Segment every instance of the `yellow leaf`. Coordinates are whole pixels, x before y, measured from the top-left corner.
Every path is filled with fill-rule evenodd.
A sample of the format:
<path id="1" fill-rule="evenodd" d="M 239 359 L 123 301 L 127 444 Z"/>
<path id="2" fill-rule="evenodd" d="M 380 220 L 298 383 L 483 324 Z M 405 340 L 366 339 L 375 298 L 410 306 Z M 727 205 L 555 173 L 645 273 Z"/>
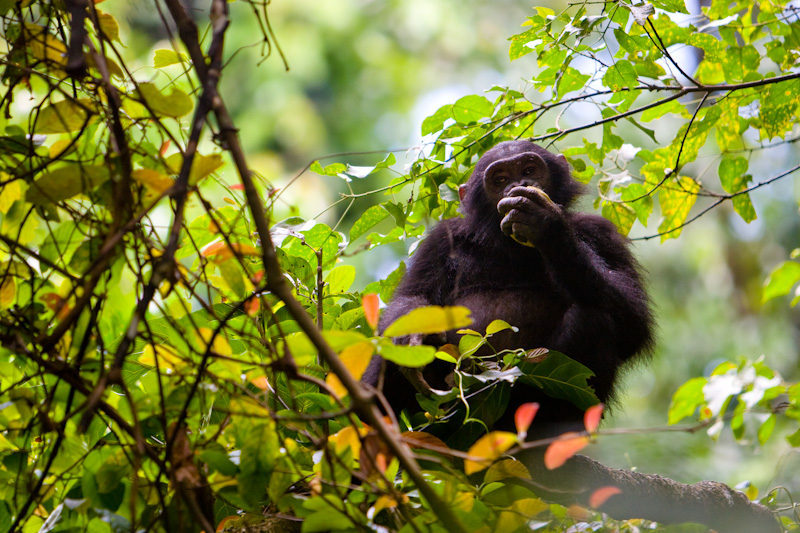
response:
<path id="1" fill-rule="evenodd" d="M 166 49 L 160 49 L 155 51 L 154 56 L 154 68 L 161 68 L 175 64 L 190 61 L 187 55 L 183 53 L 176 53 L 175 51 Z"/>
<path id="2" fill-rule="evenodd" d="M 194 158 L 189 178 L 189 185 L 195 185 L 203 179 L 223 166 L 224 162 L 221 153 L 215 153 L 207 156 L 204 156 L 200 154 L 196 154 Z"/>
<path id="3" fill-rule="evenodd" d="M 144 349 L 143 353 L 139 357 L 139 362 L 144 365 L 156 367 L 156 362 L 161 370 L 167 369 L 174 370 L 183 367 L 186 363 L 180 357 L 174 349 L 165 345 L 156 345 L 155 347 L 151 344 L 147 344 Z"/>
<path id="4" fill-rule="evenodd" d="M 676 238 L 681 234 L 682 228 L 692 207 L 696 201 L 700 185 L 692 178 L 683 176 L 678 179 L 672 179 L 666 182 L 659 190 L 659 202 L 661 207 L 662 219 L 658 229 L 663 234 L 661 238 L 662 242 L 671 238 Z"/>
<path id="5" fill-rule="evenodd" d="M 550 505 L 537 498 L 528 498 L 514 501 L 508 509 L 500 512 L 498 518 L 495 530 L 499 532 L 510 531 L 515 531 L 524 525 L 533 517 L 548 509 Z"/>
<path id="6" fill-rule="evenodd" d="M 99 26 L 108 41 L 120 41 L 119 36 L 119 25 L 113 16 L 98 11 L 98 18 Z"/>
<path id="7" fill-rule="evenodd" d="M 368 365 L 374 352 L 374 345 L 370 342 L 360 342 L 344 349 L 339 356 L 341 360 L 354 379 L 359 380 L 362 376 Z M 336 395 L 341 398 L 345 397 L 348 393 L 346 389 L 336 375 L 331 371 L 326 378 L 326 382 Z"/>
<path id="8" fill-rule="evenodd" d="M 214 335 L 214 331 L 209 328 L 202 327 L 197 329 L 196 333 L 199 338 L 197 339 L 202 350 L 204 351 L 208 348 L 209 342 L 213 336 L 213 341 L 210 349 L 223 356 L 231 356 L 232 352 L 231 348 L 226 338 L 220 334 Z"/>
<path id="9" fill-rule="evenodd" d="M 465 460 L 465 474 L 470 475 L 473 473 L 478 472 L 490 466 L 493 461 L 500 457 L 509 449 L 517 443 L 517 436 L 511 432 L 494 431 L 482 437 L 469 449 L 468 454 L 473 459 Z"/>
<path id="10" fill-rule="evenodd" d="M 5 183 L 0 191 L 0 213 L 6 214 L 14 203 L 16 201 L 22 199 L 22 189 L 19 181 L 15 180 L 16 181 L 6 182 L 11 177 L 7 174 L 0 171 L 0 181 Z"/>
<path id="11" fill-rule="evenodd" d="M 413 334 L 426 334 L 437 333 L 465 327 L 471 324 L 470 311 L 467 307 L 459 306 L 444 307 L 436 306 L 427 306 L 414 309 L 409 313 L 399 318 L 388 327 L 384 334 L 388 337 L 398 337 Z"/>
<path id="12" fill-rule="evenodd" d="M 352 457 L 358 457 L 361 449 L 361 442 L 360 438 L 369 432 L 369 427 L 365 426 L 358 429 L 352 426 L 347 426 L 335 434 L 329 437 L 328 441 L 338 455 L 346 451 L 348 447 L 352 450 Z"/>
<path id="13" fill-rule="evenodd" d="M 217 153 L 206 156 L 196 153 L 193 158 L 189 179 L 189 185 L 196 185 L 201 180 L 220 168 L 225 164 L 222 155 Z M 167 165 L 171 172 L 176 175 L 180 173 L 183 163 L 183 156 L 179 153 L 170 155 L 166 160 Z"/>
<path id="14" fill-rule="evenodd" d="M 15 301 L 16 295 L 16 283 L 12 276 L 6 275 L 0 284 L 0 309 L 5 309 L 11 307 Z"/>
<path id="15" fill-rule="evenodd" d="M 138 183 L 143 185 L 156 193 L 160 194 L 171 188 L 175 181 L 163 174 L 155 170 L 149 169 L 138 169 L 131 172 L 131 178 Z"/>

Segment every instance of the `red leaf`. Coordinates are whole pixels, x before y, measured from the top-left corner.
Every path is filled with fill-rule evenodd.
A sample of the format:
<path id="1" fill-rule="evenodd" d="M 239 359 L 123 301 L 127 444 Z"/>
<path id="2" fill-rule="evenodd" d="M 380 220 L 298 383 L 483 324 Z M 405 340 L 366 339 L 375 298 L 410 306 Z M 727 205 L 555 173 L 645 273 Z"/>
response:
<path id="1" fill-rule="evenodd" d="M 366 293 L 362 299 L 362 305 L 364 309 L 366 320 L 372 329 L 376 329 L 378 324 L 379 314 L 379 299 L 377 294 L 373 293 Z"/>
<path id="2" fill-rule="evenodd" d="M 611 496 L 622 493 L 620 488 L 612 486 L 605 486 L 594 491 L 589 498 L 589 503 L 590 507 L 597 509 L 605 503 Z"/>
<path id="3" fill-rule="evenodd" d="M 519 406 L 515 413 L 515 423 L 517 430 L 519 440 L 524 440 L 527 435 L 527 431 L 531 424 L 539 408 L 539 404 L 535 402 L 526 403 Z"/>
<path id="4" fill-rule="evenodd" d="M 561 466 L 570 458 L 590 443 L 589 437 L 576 432 L 570 432 L 562 435 L 555 442 L 551 443 L 545 452 L 544 461 L 546 468 L 552 470 Z"/>
<path id="5" fill-rule="evenodd" d="M 604 404 L 599 403 L 586 410 L 584 417 L 584 423 L 587 433 L 595 433 L 602 418 L 602 414 L 604 409 Z"/>
<path id="6" fill-rule="evenodd" d="M 234 184 L 229 186 L 229 188 L 232 190 L 243 191 L 244 189 L 244 185 L 242 184 Z"/>

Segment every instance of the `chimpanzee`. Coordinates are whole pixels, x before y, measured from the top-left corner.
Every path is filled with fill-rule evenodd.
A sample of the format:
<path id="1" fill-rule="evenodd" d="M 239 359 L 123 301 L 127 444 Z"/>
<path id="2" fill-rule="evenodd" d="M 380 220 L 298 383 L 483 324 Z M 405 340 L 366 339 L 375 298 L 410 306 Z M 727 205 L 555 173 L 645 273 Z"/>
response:
<path id="1" fill-rule="evenodd" d="M 384 331 L 395 319 L 422 305 L 462 305 L 470 309 L 474 323 L 470 328 L 482 332 L 494 319 L 503 319 L 519 331 L 506 330 L 490 338 L 495 350 L 544 347 L 561 352 L 590 368 L 596 375 L 589 381 L 602 403 L 611 400 L 618 372 L 625 362 L 648 354 L 653 340 L 653 319 L 638 267 L 628 248 L 628 243 L 610 222 L 600 216 L 570 211 L 570 207 L 583 188 L 571 176 L 570 167 L 563 155 L 557 156 L 530 141 L 518 140 L 499 143 L 481 157 L 467 183 L 460 189 L 463 217 L 446 220 L 437 225 L 416 251 L 409 269 L 383 315 L 379 330 Z M 547 428 L 536 436 L 548 436 L 570 429 L 581 429 L 582 412 L 567 402 L 546 397 L 533 387 L 518 384 L 513 386 L 507 414 L 494 428 L 514 430 L 510 420 L 517 405 L 533 400 L 541 403 L 534 426 Z M 414 387 L 390 363 L 385 375 L 383 391 L 393 410 L 418 410 Z M 434 388 L 451 388 L 443 383 L 442 361 L 437 361 L 423 372 L 424 382 Z M 376 355 L 362 380 L 372 385 L 379 383 L 383 361 Z M 456 331 L 446 332 L 446 342 L 458 344 Z M 432 341 L 443 345 L 445 339 Z"/>

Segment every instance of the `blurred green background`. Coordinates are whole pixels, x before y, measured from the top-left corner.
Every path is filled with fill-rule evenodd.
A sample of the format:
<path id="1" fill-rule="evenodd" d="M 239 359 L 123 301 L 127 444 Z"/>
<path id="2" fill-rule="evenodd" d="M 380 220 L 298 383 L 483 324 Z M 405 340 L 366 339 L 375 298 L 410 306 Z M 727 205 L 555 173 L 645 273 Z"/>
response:
<path id="1" fill-rule="evenodd" d="M 313 160 L 333 154 L 346 154 L 323 161 L 368 165 L 382 160 L 388 150 L 395 150 L 400 167 L 411 162 L 421 139 L 421 121 L 441 106 L 468 94 L 479 94 L 497 84 L 524 91 L 537 68 L 533 55 L 509 63 L 507 38 L 518 32 L 534 3 L 506 0 L 488 3 L 475 0 L 294 0 L 271 2 L 268 8 L 269 22 L 286 63 L 272 38 L 266 43 L 252 6 L 242 1 L 230 3 L 233 26 L 226 43 L 229 58 L 221 85 L 253 167 L 273 187 L 288 187 L 281 197 L 281 216 L 296 214 L 334 224 L 341 218 L 339 230 L 346 231 L 359 213 L 376 200 L 369 197 L 358 201 L 345 213 L 346 202 L 327 210 L 347 187 L 342 180 L 301 171 Z M 722 360 L 763 357 L 789 381 L 799 381 L 798 356 L 800 313 L 784 298 L 761 306 L 761 286 L 769 271 L 800 244 L 797 179 L 790 176 L 752 194 L 759 218 L 748 226 L 724 204 L 691 224 L 676 241 L 635 240 L 636 253 L 646 269 L 659 323 L 659 343 L 652 365 L 630 369 L 619 404 L 604 427 L 637 428 L 665 427 L 671 395 L 686 379 L 707 374 Z M 734 443 L 727 429 L 713 445 L 702 430 L 696 433 L 661 432 L 605 437 L 587 452 L 614 467 L 634 467 L 689 482 L 712 478 L 734 485 L 749 479 L 762 490 L 779 484 L 800 491 L 800 456 L 781 439 L 772 439 L 767 449 Z M 164 76 L 152 68 L 154 50 L 170 47 L 158 14 L 149 3 L 108 0 L 99 7 L 116 15 L 129 48 L 125 53 L 139 58 L 137 78 Z M 403 248 L 384 247 L 346 259 L 359 267 L 360 287 L 391 271 L 406 254 Z M 798 162 L 792 143 L 751 159 L 750 168 L 758 182 Z M 389 183 L 391 172 L 350 184 L 356 193 Z M 647 124 L 665 141 L 674 137 L 676 126 L 667 119 Z M 638 239 L 654 234 L 659 220 L 653 216 L 649 228 L 635 227 L 631 237 Z M 185 2 L 194 9 L 199 20 L 207 20 L 205 1 Z M 584 117 L 570 112 L 561 118 L 561 126 L 575 125 Z M 688 170 L 700 178 L 710 160 L 701 159 Z M 621 129 L 627 141 L 637 146 L 641 132 Z M 562 10 L 566 3 L 541 1 L 535 4 Z M 693 213 L 703 208 L 702 198 Z"/>

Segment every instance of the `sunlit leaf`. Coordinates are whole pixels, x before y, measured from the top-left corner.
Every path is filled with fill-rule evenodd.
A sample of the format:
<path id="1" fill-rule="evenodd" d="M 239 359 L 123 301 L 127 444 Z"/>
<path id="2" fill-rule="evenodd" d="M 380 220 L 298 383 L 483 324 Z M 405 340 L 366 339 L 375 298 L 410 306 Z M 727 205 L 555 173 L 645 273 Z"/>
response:
<path id="1" fill-rule="evenodd" d="M 340 294 L 346 292 L 352 285 L 355 280 L 356 274 L 356 268 L 351 265 L 340 265 L 331 270 L 324 280 L 327 285 L 327 287 L 329 294 Z"/>
<path id="2" fill-rule="evenodd" d="M 470 475 L 489 467 L 493 461 L 497 459 L 518 442 L 517 436 L 509 432 L 493 431 L 479 439 L 469 449 L 468 454 L 471 459 L 465 460 L 464 464 L 465 474 Z"/>
<path id="3" fill-rule="evenodd" d="M 185 367 L 187 363 L 178 354 L 173 347 L 165 345 L 158 345 L 146 344 L 143 353 L 139 356 L 138 360 L 141 364 L 154 367 L 158 366 L 161 371 L 167 369 L 172 370 Z"/>
<path id="4" fill-rule="evenodd" d="M 378 350 L 383 358 L 398 365 L 406 367 L 415 368 L 424 366 L 432 362 L 435 358 L 436 349 L 432 346 L 420 345 L 416 346 L 396 345 L 388 341 L 379 343 Z"/>
<path id="5" fill-rule="evenodd" d="M 359 380 L 368 366 L 375 349 L 374 345 L 370 342 L 362 342 L 347 347 L 339 354 L 339 358 L 355 380 Z M 330 372 L 326 378 L 326 382 L 336 395 L 342 399 L 349 393 L 335 373 Z"/>
<path id="6" fill-rule="evenodd" d="M 427 306 L 418 308 L 399 318 L 388 327 L 383 334 L 388 337 L 398 337 L 417 333 L 424 334 L 438 333 L 468 326 L 472 323 L 469 309 L 461 306 L 442 307 L 438 306 Z"/>
<path id="7" fill-rule="evenodd" d="M 155 51 L 154 56 L 154 68 L 163 68 L 175 64 L 188 62 L 189 60 L 188 56 L 183 53 L 176 53 L 175 51 L 167 49 L 160 49 Z"/>
<path id="8" fill-rule="evenodd" d="M 475 95 L 468 95 L 457 100 L 451 107 L 451 116 L 458 124 L 469 124 L 491 116 L 494 108 L 492 103 L 486 97 Z"/>
<path id="9" fill-rule="evenodd" d="M 562 435 L 555 441 L 549 445 L 544 454 L 544 463 L 546 467 L 551 470 L 555 469 L 563 465 L 568 460 L 590 443 L 589 437 L 575 432 L 570 432 Z"/>

